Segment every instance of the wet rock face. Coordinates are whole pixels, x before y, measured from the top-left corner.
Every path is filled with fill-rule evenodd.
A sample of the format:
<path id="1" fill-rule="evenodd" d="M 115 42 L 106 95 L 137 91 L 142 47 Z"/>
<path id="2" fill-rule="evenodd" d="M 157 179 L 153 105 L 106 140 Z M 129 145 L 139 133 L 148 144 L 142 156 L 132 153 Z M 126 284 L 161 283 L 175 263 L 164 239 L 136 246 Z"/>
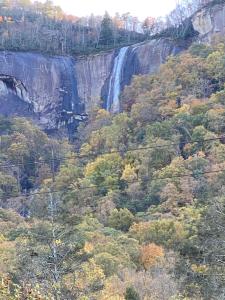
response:
<path id="1" fill-rule="evenodd" d="M 124 68 L 124 73 L 123 79 L 122 86 L 130 84 L 133 75 L 138 75 L 153 74 L 158 71 L 161 64 L 165 63 L 167 58 L 171 55 L 175 55 L 186 49 L 188 46 L 188 42 L 184 42 L 183 44 L 179 44 L 175 42 L 168 39 L 161 39 L 157 40 L 153 40 L 149 42 L 138 45 L 130 46 L 129 50 Z"/>

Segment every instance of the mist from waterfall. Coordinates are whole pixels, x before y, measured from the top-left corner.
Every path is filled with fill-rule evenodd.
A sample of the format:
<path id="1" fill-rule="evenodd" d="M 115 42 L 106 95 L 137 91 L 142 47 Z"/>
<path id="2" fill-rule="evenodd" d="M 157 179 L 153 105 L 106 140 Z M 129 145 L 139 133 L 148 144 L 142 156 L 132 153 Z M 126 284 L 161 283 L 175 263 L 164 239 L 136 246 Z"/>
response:
<path id="1" fill-rule="evenodd" d="M 120 106 L 119 97 L 121 90 L 121 81 L 122 73 L 124 62 L 124 60 L 126 56 L 127 51 L 129 47 L 125 47 L 121 48 L 119 53 L 117 57 L 115 58 L 113 70 L 110 79 L 109 83 L 109 87 L 107 101 L 107 109 L 108 111 L 112 111 L 114 113 L 118 113 L 120 110 Z"/>

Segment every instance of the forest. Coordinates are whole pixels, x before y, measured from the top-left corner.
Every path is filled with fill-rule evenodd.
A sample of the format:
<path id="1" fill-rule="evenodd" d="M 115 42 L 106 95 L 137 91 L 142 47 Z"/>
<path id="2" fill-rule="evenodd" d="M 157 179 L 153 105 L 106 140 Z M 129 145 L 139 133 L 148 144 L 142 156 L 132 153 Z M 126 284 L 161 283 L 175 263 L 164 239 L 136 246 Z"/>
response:
<path id="1" fill-rule="evenodd" d="M 106 11 L 105 16 L 96 16 L 78 17 L 71 15 L 65 14 L 59 6 L 55 6 L 53 2 L 49 0 L 43 3 L 37 1 L 33 2 L 29 0 L 2 0 L 0 3 L 0 50 L 23 51 L 33 51 L 58 55 L 80 55 L 102 51 L 121 46 L 141 42 L 145 39 L 144 33 L 140 32 L 140 23 L 137 18 L 133 17 L 128 13 L 123 15 L 116 14 L 112 19 Z"/>
<path id="2" fill-rule="evenodd" d="M 173 39 L 192 38 L 195 34 L 187 21 L 197 10 L 203 7 L 217 3 L 223 3 L 225 0 L 185 0 L 179 1 L 175 9 L 165 17 L 156 18 L 151 16 L 151 11 L 144 21 L 140 21 L 137 17 L 133 16 L 129 13 L 122 14 L 116 13 L 115 16 L 111 16 L 106 12 L 104 16 L 97 16 L 93 15 L 84 17 L 78 17 L 66 14 L 59 6 L 54 5 L 53 1 L 47 0 L 45 2 L 26 0 L 0 0 L 0 50 L 39 52 L 54 55 L 84 55 L 96 53 L 133 44 L 138 43 L 158 37 L 167 37 Z"/>
<path id="3" fill-rule="evenodd" d="M 177 57 L 170 57 L 155 75 L 135 76 L 130 86 L 126 87 L 121 97 L 123 111 L 115 116 L 99 107 L 94 108 L 87 121 L 79 126 L 76 146 L 63 139 L 58 140 L 48 136 L 28 120 L 21 118 L 0 118 L 0 257 L 0 299 L 9 300 L 47 300 L 51 299 L 108 300 L 177 300 L 224 299 L 225 268 L 224 241 L 225 198 L 224 194 L 225 176 L 225 41 L 221 38 L 215 38 L 210 47 L 198 42 Z"/>

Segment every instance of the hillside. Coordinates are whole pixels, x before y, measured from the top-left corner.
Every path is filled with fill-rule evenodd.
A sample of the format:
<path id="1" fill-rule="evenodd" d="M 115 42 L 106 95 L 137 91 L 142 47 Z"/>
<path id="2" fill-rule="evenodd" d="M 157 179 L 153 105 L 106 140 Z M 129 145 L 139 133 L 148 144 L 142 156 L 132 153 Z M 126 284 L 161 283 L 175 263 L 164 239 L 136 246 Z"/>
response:
<path id="1" fill-rule="evenodd" d="M 225 74 L 224 1 L 214 1 L 187 19 L 195 35 L 190 37 L 165 37 L 78 59 L 27 52 L 10 52 L 0 53 L 0 126 L 0 300 L 199 300 L 224 299 L 225 267 L 224 253 L 225 201 L 224 192 L 225 166 Z M 80 116 L 85 119 L 74 124 Z M 65 129 L 69 129 L 70 139 Z"/>
<path id="2" fill-rule="evenodd" d="M 49 139 L 46 135 L 23 119 L 1 119 L 1 223 L 2 232 L 0 245 L 2 282 L 1 293 L 7 299 L 17 299 L 18 295 L 29 293 L 34 300 L 40 292 L 40 299 L 123 299 L 213 299 L 222 297 L 225 272 L 223 263 L 224 219 L 224 129 L 225 106 L 224 97 L 224 65 L 225 49 L 223 39 L 209 47 L 202 44 L 193 45 L 188 51 L 176 57 L 171 57 L 156 75 L 137 76 L 122 95 L 123 112 L 114 116 L 102 109 L 93 111 L 88 123 L 79 128 L 80 150 L 76 155 L 66 142 L 62 143 Z M 16 290 L 12 289 L 15 283 L 21 286 Z M 16 209 L 21 216 L 6 208 Z"/>

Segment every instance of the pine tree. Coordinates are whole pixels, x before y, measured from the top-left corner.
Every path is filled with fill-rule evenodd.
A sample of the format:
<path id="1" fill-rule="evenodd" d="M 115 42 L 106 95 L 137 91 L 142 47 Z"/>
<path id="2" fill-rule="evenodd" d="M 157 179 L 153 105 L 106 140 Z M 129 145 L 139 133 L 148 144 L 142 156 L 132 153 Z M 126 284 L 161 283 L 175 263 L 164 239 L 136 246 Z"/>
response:
<path id="1" fill-rule="evenodd" d="M 134 288 L 135 287 L 130 286 L 132 287 L 128 287 L 126 290 L 125 296 L 125 300 L 140 300 L 140 297 Z"/>
<path id="2" fill-rule="evenodd" d="M 113 44 L 114 38 L 113 28 L 113 24 L 112 20 L 107 12 L 106 12 L 101 24 L 101 28 L 100 37 L 99 42 L 100 40 L 100 45 L 109 46 L 112 44 Z"/>

